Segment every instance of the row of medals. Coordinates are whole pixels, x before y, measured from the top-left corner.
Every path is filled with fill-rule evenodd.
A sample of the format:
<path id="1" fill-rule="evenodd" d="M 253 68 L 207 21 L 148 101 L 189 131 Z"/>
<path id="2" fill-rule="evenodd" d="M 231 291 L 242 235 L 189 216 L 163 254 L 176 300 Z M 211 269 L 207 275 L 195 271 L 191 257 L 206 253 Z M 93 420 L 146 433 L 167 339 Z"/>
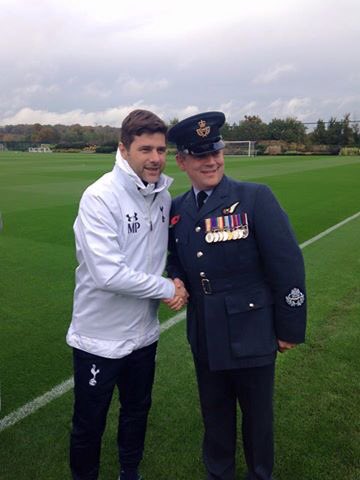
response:
<path id="1" fill-rule="evenodd" d="M 206 231 L 205 240 L 208 243 L 214 243 L 224 241 L 244 239 L 248 237 L 249 233 L 247 218 L 247 214 L 245 212 L 240 218 L 240 214 L 232 215 L 225 217 L 221 217 L 205 219 L 205 227 Z"/>

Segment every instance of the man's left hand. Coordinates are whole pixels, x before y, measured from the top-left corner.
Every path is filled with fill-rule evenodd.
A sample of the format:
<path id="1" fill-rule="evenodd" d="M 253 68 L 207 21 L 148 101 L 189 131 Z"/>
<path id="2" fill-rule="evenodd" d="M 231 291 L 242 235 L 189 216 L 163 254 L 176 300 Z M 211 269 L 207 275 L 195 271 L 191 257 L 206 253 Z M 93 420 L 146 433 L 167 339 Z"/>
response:
<path id="1" fill-rule="evenodd" d="M 296 347 L 297 344 L 293 343 L 290 343 L 279 339 L 277 340 L 278 344 L 278 348 L 279 352 L 283 353 L 288 350 L 290 350 Z"/>

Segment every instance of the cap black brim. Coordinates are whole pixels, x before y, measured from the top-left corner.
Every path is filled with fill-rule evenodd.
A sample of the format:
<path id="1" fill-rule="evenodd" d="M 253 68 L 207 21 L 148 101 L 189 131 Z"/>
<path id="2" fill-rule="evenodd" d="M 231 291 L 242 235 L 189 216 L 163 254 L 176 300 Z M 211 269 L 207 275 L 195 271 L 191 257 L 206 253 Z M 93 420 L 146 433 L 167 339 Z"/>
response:
<path id="1" fill-rule="evenodd" d="M 222 149 L 225 147 L 225 143 L 221 139 L 215 142 L 214 142 L 191 146 L 185 147 L 181 149 L 182 152 L 187 154 L 199 156 L 208 154 Z"/>

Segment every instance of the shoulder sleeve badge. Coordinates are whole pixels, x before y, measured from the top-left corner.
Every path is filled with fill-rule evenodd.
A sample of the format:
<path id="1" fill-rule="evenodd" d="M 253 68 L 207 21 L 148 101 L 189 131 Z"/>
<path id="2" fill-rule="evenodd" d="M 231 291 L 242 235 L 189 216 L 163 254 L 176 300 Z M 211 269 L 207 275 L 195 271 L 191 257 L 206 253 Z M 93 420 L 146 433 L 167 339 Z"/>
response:
<path id="1" fill-rule="evenodd" d="M 293 288 L 290 292 L 285 298 L 287 304 L 292 307 L 299 307 L 304 303 L 305 297 L 303 293 L 297 288 Z"/>

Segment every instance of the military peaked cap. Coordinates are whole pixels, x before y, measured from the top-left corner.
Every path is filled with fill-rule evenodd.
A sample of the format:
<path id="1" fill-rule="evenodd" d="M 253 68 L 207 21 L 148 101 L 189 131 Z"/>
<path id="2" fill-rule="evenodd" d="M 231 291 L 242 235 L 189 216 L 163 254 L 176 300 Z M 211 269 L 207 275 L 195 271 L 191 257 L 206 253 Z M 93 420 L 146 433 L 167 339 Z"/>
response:
<path id="1" fill-rule="evenodd" d="M 198 114 L 185 119 L 176 124 L 168 131 L 168 140 L 176 144 L 178 151 L 187 154 L 199 156 L 223 149 L 225 145 L 220 134 L 220 129 L 225 121 L 225 115 L 221 112 L 213 111 Z"/>

